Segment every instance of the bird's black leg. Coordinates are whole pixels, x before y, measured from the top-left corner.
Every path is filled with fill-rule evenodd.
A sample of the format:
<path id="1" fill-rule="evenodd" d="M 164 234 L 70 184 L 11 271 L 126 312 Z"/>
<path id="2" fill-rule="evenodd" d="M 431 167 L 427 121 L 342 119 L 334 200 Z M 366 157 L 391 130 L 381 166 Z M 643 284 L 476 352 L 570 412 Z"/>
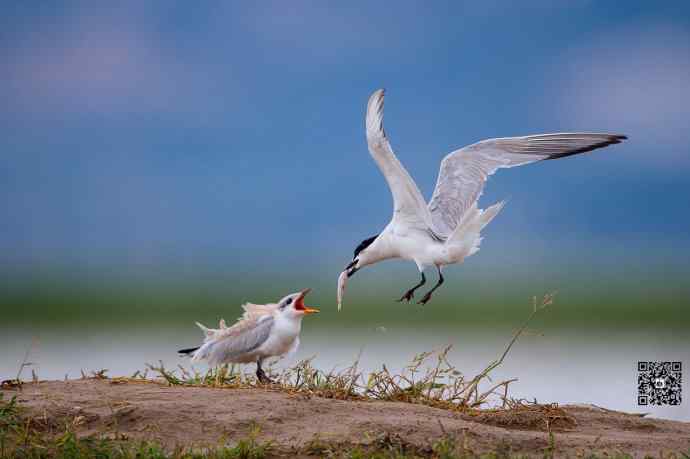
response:
<path id="1" fill-rule="evenodd" d="M 443 284 L 444 280 L 440 266 L 437 267 L 438 270 L 439 278 L 437 282 L 433 288 L 425 294 L 425 296 L 417 303 L 423 305 L 427 303 L 431 298 L 433 293 L 439 286 Z"/>
<path id="2" fill-rule="evenodd" d="M 414 291 L 425 284 L 426 280 L 424 272 L 421 272 L 421 281 L 416 285 L 407 291 L 398 301 L 398 302 L 407 301 L 409 302 L 414 296 Z"/>
<path id="3" fill-rule="evenodd" d="M 266 375 L 261 366 L 262 362 L 261 358 L 260 360 L 257 361 L 257 368 L 256 375 L 260 383 L 265 384 L 269 384 L 273 382 L 270 378 Z"/>

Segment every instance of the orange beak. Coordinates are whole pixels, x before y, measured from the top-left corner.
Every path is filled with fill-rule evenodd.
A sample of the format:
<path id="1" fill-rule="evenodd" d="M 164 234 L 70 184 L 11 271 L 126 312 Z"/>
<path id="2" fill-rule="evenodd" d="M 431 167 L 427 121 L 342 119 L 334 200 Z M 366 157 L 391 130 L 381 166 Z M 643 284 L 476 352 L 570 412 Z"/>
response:
<path id="1" fill-rule="evenodd" d="M 319 310 L 311 307 L 305 306 L 304 301 L 305 296 L 312 290 L 310 288 L 306 288 L 300 292 L 301 294 L 297 299 L 294 307 L 298 311 L 300 311 L 305 314 L 311 314 L 320 312 Z"/>

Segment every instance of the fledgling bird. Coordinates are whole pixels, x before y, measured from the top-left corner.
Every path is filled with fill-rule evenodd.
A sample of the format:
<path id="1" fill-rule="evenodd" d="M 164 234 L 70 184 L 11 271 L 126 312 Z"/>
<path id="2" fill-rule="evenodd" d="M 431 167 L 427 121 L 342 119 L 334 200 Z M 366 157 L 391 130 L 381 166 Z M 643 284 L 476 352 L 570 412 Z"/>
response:
<path id="1" fill-rule="evenodd" d="M 444 281 L 442 269 L 445 265 L 459 263 L 479 250 L 481 239 L 480 232 L 502 209 L 504 202 L 499 202 L 485 209 L 479 209 L 477 203 L 487 178 L 501 168 L 510 168 L 542 160 L 562 158 L 619 143 L 628 137 L 623 135 L 602 133 L 556 133 L 484 140 L 451 152 L 442 160 L 436 186 L 428 205 L 414 181 L 393 152 L 383 127 L 384 90 L 380 89 L 372 94 L 368 103 L 366 117 L 366 134 L 369 151 L 388 183 L 394 202 L 393 218 L 381 233 L 362 241 L 355 249 L 353 259 L 339 276 L 337 293 L 339 310 L 348 278 L 364 267 L 390 258 L 401 258 L 415 262 L 421 274 L 421 281 L 403 294 L 399 301 L 409 301 L 413 298 L 415 290 L 425 284 L 424 268 L 428 266 L 437 266 L 438 282 L 418 303 L 426 305 L 433 293 Z"/>
<path id="2" fill-rule="evenodd" d="M 299 337 L 302 319 L 305 315 L 319 312 L 319 310 L 304 305 L 304 298 L 312 290 L 308 288 L 286 296 L 277 303 L 261 305 L 248 303 L 242 306 L 245 312 L 234 325 L 228 328 L 222 318 L 218 329 L 211 329 L 197 322 L 205 336 L 203 346 L 177 351 L 181 354 L 190 355 L 193 362 L 205 360 L 212 366 L 229 363 L 247 363 L 256 362 L 257 368 L 256 375 L 261 383 L 271 383 L 262 368 L 262 363 L 266 358 L 283 355 L 297 350 L 300 341 Z"/>

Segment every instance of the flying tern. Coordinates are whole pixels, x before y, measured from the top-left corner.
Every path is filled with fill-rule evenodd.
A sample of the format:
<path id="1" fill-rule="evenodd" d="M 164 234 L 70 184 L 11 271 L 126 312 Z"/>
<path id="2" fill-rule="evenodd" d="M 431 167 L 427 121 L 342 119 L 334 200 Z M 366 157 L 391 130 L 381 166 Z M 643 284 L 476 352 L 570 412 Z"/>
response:
<path id="1" fill-rule="evenodd" d="M 557 159 L 590 151 L 619 143 L 628 137 L 623 135 L 603 133 L 558 133 L 489 139 L 453 151 L 442 160 L 436 186 L 430 202 L 426 203 L 415 182 L 393 152 L 383 126 L 384 90 L 380 88 L 369 97 L 365 121 L 368 149 L 385 178 L 392 194 L 394 207 L 392 219 L 381 233 L 364 240 L 355 248 L 353 259 L 339 276 L 337 295 L 340 310 L 347 280 L 363 267 L 391 258 L 399 258 L 414 261 L 421 275 L 421 281 L 405 292 L 399 301 L 411 301 L 416 290 L 426 283 L 425 267 L 435 266 L 438 272 L 438 281 L 418 303 L 427 304 L 433 293 L 444 281 L 442 270 L 444 266 L 461 262 L 479 250 L 482 229 L 500 212 L 504 205 L 502 201 L 480 210 L 477 203 L 488 177 L 501 168 L 509 168 L 543 160 Z"/>
<path id="2" fill-rule="evenodd" d="M 245 312 L 234 325 L 228 328 L 222 318 L 218 329 L 211 329 L 197 322 L 198 327 L 205 333 L 204 343 L 199 347 L 179 350 L 179 354 L 190 355 L 193 362 L 205 360 L 212 366 L 228 363 L 257 363 L 256 375 L 260 382 L 265 383 L 271 382 L 262 369 L 262 363 L 266 358 L 283 355 L 298 349 L 302 318 L 306 315 L 319 312 L 319 310 L 304 305 L 304 299 L 311 289 L 305 289 L 286 296 L 277 303 L 261 305 L 248 303 L 242 306 Z"/>

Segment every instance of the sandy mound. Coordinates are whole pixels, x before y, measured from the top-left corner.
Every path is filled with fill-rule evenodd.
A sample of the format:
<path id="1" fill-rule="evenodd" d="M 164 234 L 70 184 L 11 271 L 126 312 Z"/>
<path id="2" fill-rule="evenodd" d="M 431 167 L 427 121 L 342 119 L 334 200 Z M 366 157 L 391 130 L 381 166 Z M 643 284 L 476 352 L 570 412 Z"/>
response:
<path id="1" fill-rule="evenodd" d="M 688 451 L 690 447 L 690 423 L 649 419 L 627 414 L 587 407 L 535 407 L 509 411 L 485 411 L 472 415 L 407 403 L 368 401 L 345 401 L 291 394 L 271 388 L 235 389 L 168 386 L 143 382 L 118 382 L 114 380 L 87 379 L 24 384 L 21 390 L 3 390 L 6 399 L 16 394 L 20 403 L 47 432 L 61 428 L 70 422 L 80 435 L 105 434 L 132 439 L 156 439 L 166 447 L 215 444 L 247 437 L 250 431 L 258 429 L 258 440 L 272 440 L 278 451 L 299 451 L 303 457 L 325 445 L 365 445 L 384 440 L 391 443 L 399 442 L 423 452 L 434 441 L 449 436 L 459 439 L 466 448 L 476 453 L 496 450 L 541 455 L 549 447 L 551 430 L 556 455 L 576 455 L 582 452 L 624 451 L 635 456 L 658 455 L 663 451 Z"/>

